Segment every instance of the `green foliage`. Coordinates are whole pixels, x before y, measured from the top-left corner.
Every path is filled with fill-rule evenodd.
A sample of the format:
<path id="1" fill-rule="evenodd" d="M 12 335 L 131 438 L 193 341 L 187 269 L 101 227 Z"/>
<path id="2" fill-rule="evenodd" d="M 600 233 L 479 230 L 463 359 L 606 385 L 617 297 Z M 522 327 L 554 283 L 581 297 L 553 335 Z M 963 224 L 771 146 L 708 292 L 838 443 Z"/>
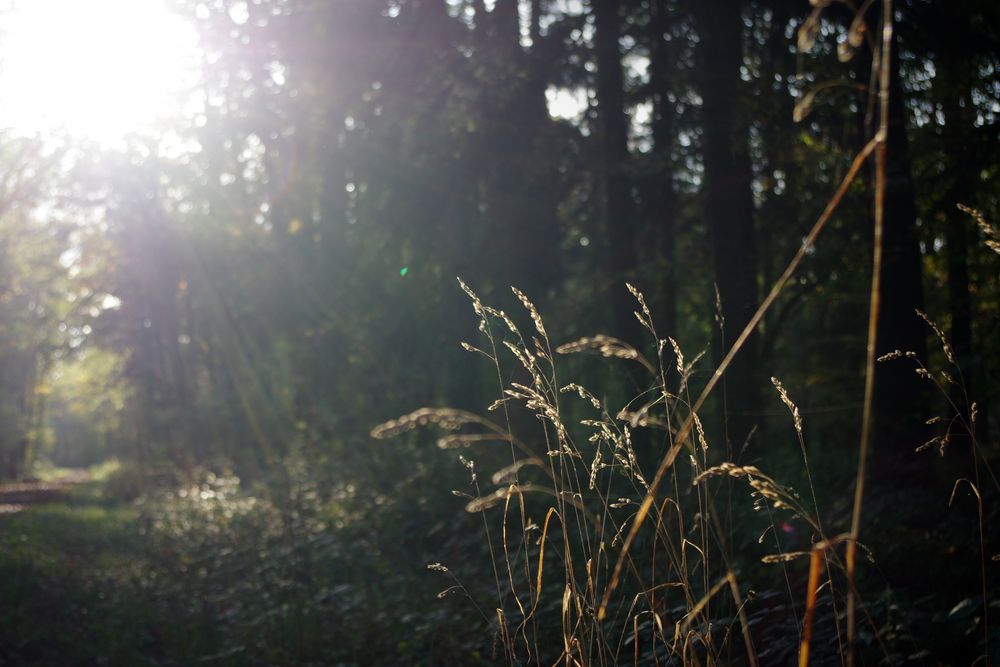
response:
<path id="1" fill-rule="evenodd" d="M 34 456 L 41 438 L 43 397 L 47 392 L 43 379 L 53 351 L 66 336 L 65 322 L 69 309 L 66 298 L 68 288 L 66 267 L 60 262 L 68 230 L 64 224 L 46 218 L 42 208 L 51 192 L 53 156 L 37 142 L 0 136 L 0 168 L 5 174 L 0 190 L 0 422 L 5 426 L 0 433 L 0 479 L 21 473 Z"/>
<path id="2" fill-rule="evenodd" d="M 78 467 L 130 453 L 120 442 L 123 430 L 122 417 L 126 403 L 126 390 L 122 382 L 123 359 L 109 349 L 89 348 L 55 362 L 46 379 L 46 388 L 48 392 L 46 425 L 49 431 L 46 435 L 46 447 L 40 453 L 57 465 Z"/>
<path id="3" fill-rule="evenodd" d="M 333 501 L 317 494 L 315 483 L 300 477 L 289 486 L 289 496 L 280 503 L 241 490 L 237 478 L 208 475 L 203 481 L 151 494 L 134 505 L 108 504 L 98 486 L 76 489 L 68 503 L 45 505 L 0 518 L 3 534 L 0 568 L 5 604 L 0 630 L 0 657 L 12 664 L 188 664 L 206 659 L 225 665 L 314 664 L 477 664 L 488 651 L 484 638 L 435 597 L 437 582 L 417 562 L 401 570 L 388 568 L 382 542 L 345 489 Z"/>

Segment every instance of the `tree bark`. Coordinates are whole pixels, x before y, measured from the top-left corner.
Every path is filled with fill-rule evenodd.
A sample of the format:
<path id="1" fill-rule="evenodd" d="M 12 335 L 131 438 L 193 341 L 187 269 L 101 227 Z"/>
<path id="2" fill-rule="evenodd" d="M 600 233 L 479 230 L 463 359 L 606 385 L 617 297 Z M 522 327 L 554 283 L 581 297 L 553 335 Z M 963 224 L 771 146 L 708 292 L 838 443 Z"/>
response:
<path id="1" fill-rule="evenodd" d="M 891 57 L 886 176 L 880 305 L 877 329 L 876 356 L 897 349 L 915 352 L 921 360 L 927 358 L 926 325 L 915 313 L 924 307 L 922 280 L 922 260 L 918 240 L 917 217 L 914 188 L 911 171 L 906 123 L 906 108 L 902 95 L 898 51 L 894 38 Z M 919 443 L 921 418 L 927 392 L 909 365 L 900 363 L 883 363 L 876 366 L 874 394 L 875 428 L 875 451 L 908 456 Z"/>
<path id="2" fill-rule="evenodd" d="M 618 11 L 619 3 L 615 0 L 592 0 L 594 22 L 594 47 L 597 66 L 596 87 L 599 121 L 599 143 L 602 159 L 602 184 L 604 192 L 604 218 L 608 255 L 606 268 L 614 311 L 616 334 L 636 346 L 642 345 L 646 337 L 633 313 L 636 304 L 624 287 L 624 282 L 632 280 L 638 262 L 635 210 L 627 168 L 629 160 L 628 136 L 629 120 L 626 112 L 622 60 L 620 45 L 621 23 Z"/>
<path id="3" fill-rule="evenodd" d="M 652 2 L 650 9 L 649 37 L 650 43 L 650 90 L 653 108 L 651 126 L 653 141 L 653 163 L 648 176 L 646 201 L 647 205 L 646 218 L 655 231 L 653 246 L 658 253 L 660 262 L 652 262 L 658 269 L 658 284 L 653 294 L 654 314 L 658 319 L 658 326 L 666 335 L 677 336 L 677 282 L 676 259 L 676 199 L 672 153 L 676 135 L 674 106 L 669 99 L 671 82 L 670 73 L 674 68 L 665 35 L 669 28 L 669 14 L 663 2 Z"/>
<path id="4" fill-rule="evenodd" d="M 696 76 L 703 102 L 702 111 L 704 175 L 701 196 L 713 254 L 713 268 L 721 302 L 723 329 L 715 347 L 719 361 L 749 321 L 758 304 L 753 200 L 751 188 L 752 174 L 746 122 L 739 113 L 743 83 L 739 75 L 742 62 L 742 2 L 727 0 L 723 9 L 715 3 L 695 3 L 695 15 L 700 42 L 698 46 Z M 726 375 L 726 393 L 729 418 L 729 440 L 734 443 L 741 443 L 755 423 L 754 414 L 758 407 L 757 340 L 752 335 L 734 361 Z"/>
<path id="5" fill-rule="evenodd" d="M 951 319 L 950 338 L 960 362 L 967 361 L 972 348 L 971 317 L 971 302 L 969 289 L 968 249 L 969 245 L 967 229 L 970 222 L 966 215 L 958 211 L 956 205 L 960 203 L 970 205 L 970 191 L 975 178 L 975 166 L 970 164 L 967 132 L 974 127 L 969 113 L 971 106 L 968 82 L 962 68 L 961 48 L 957 41 L 962 39 L 962 35 L 948 34 L 935 59 L 936 73 L 933 92 L 941 105 L 944 121 L 942 136 L 943 157 L 947 166 L 945 170 L 949 180 L 944 200 L 939 203 L 940 212 L 944 214 L 949 303 Z M 960 17 L 951 16 L 953 21 Z"/>

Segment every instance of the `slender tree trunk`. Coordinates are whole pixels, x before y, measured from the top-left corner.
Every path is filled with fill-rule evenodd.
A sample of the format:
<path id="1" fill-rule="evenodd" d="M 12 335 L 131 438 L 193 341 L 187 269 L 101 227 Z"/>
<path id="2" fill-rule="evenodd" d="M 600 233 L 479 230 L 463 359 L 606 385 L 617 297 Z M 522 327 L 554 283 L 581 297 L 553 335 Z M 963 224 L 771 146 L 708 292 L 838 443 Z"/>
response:
<path id="1" fill-rule="evenodd" d="M 982 163 L 970 144 L 970 135 L 974 130 L 969 76 L 971 72 L 968 63 L 973 60 L 966 45 L 965 23 L 961 7 L 945 3 L 937 8 L 944 27 L 938 34 L 940 41 L 936 48 L 933 94 L 941 106 L 944 121 L 941 155 L 949 182 L 942 201 L 938 202 L 936 213 L 943 218 L 945 225 L 945 242 L 950 320 L 949 337 L 963 373 L 964 393 L 956 389 L 956 403 L 961 406 L 968 396 L 978 400 L 980 415 L 988 414 L 985 396 L 977 396 L 979 364 L 974 349 L 972 325 L 974 308 L 970 286 L 969 263 L 971 219 L 957 209 L 957 204 L 975 205 L 972 195 Z M 988 440 L 988 419 L 980 419 L 977 424 L 978 436 L 983 441 Z"/>
<path id="2" fill-rule="evenodd" d="M 949 304 L 951 317 L 950 338 L 960 361 L 966 360 L 972 349 L 971 316 L 971 303 L 969 289 L 968 250 L 969 243 L 967 230 L 970 223 L 966 215 L 958 211 L 956 203 L 969 204 L 969 192 L 976 176 L 970 173 L 966 132 L 974 127 L 969 115 L 971 101 L 961 64 L 951 49 L 943 49 L 936 60 L 937 72 L 934 83 L 934 91 L 941 104 L 944 118 L 943 140 L 944 156 L 948 166 L 946 171 L 950 176 L 950 182 L 943 201 L 939 203 L 940 212 L 944 214 L 946 225 L 945 233 L 947 261 Z"/>
<path id="3" fill-rule="evenodd" d="M 724 8 L 715 3 L 697 3 L 695 11 L 700 42 L 698 46 L 696 76 L 703 102 L 702 111 L 704 173 L 701 197 L 712 248 L 714 273 L 721 300 L 721 311 L 724 321 L 724 338 L 715 348 L 720 360 L 750 319 L 758 304 L 753 201 L 751 188 L 752 176 L 746 121 L 740 117 L 742 81 L 739 74 L 742 61 L 742 2 L 727 0 Z M 756 375 L 757 341 L 752 336 L 735 359 L 726 376 L 726 389 L 730 442 L 741 443 L 754 425 L 759 393 L 759 379 Z"/>
<path id="4" fill-rule="evenodd" d="M 496 0 L 492 15 L 492 22 L 497 33 L 492 36 L 501 49 L 516 49 L 520 43 L 520 21 L 518 8 L 519 0 Z"/>
<path id="5" fill-rule="evenodd" d="M 650 171 L 646 200 L 649 206 L 645 216 L 655 230 L 654 245 L 661 261 L 657 287 L 653 297 L 658 324 L 667 335 L 677 336 L 677 281 L 676 258 L 676 199 L 672 153 L 675 141 L 675 109 L 669 98 L 670 88 L 670 75 L 673 65 L 665 35 L 669 27 L 667 8 L 660 2 L 652 2 L 651 6 L 650 27 L 650 82 L 653 110 L 651 127 L 653 139 L 653 167 Z"/>
<path id="6" fill-rule="evenodd" d="M 540 43 L 541 37 L 541 17 L 544 10 L 542 0 L 530 0 L 530 10 L 529 33 L 533 48 L 537 49 Z"/>
<path id="7" fill-rule="evenodd" d="M 898 49 L 894 39 L 890 77 L 891 81 L 887 147 L 887 179 L 885 197 L 881 288 L 876 351 L 877 356 L 896 349 L 915 352 L 922 360 L 927 356 L 926 326 L 916 314 L 916 309 L 923 309 L 922 260 L 918 242 L 917 217 L 914 188 L 911 172 L 906 123 L 906 110 L 902 96 L 899 67 Z M 900 363 L 883 363 L 876 366 L 874 398 L 875 420 L 875 450 L 894 458 L 893 454 L 908 456 L 919 443 L 922 408 L 926 400 L 926 391 L 909 365 Z"/>
<path id="8" fill-rule="evenodd" d="M 619 41 L 621 28 L 618 11 L 619 3 L 615 0 L 592 0 L 594 23 L 594 46 L 597 65 L 596 89 L 600 126 L 600 142 L 604 196 L 604 218 L 608 253 L 607 272 L 611 288 L 610 296 L 614 305 L 616 333 L 634 345 L 639 346 L 645 342 L 645 335 L 633 314 L 635 303 L 623 286 L 626 281 L 632 280 L 637 264 L 635 208 L 627 169 L 629 160 L 628 137 L 629 120 L 625 108 L 624 79 Z"/>
<path id="9" fill-rule="evenodd" d="M 520 45 L 520 25 L 516 0 L 498 0 L 485 33 L 474 40 L 480 45 L 472 71 L 491 83 L 479 92 L 475 135 L 470 138 L 469 169 L 477 172 L 485 206 L 482 216 L 493 231 L 486 236 L 489 247 L 490 274 L 496 289 L 509 295 L 509 285 L 516 285 L 542 306 L 557 281 L 559 270 L 558 255 L 557 196 L 550 184 L 557 179 L 554 162 L 546 159 L 551 152 L 547 145 L 549 119 L 545 94 L 547 64 L 540 56 L 540 16 L 532 16 L 533 42 L 529 50 Z M 541 11 L 539 2 L 532 3 L 532 11 Z"/>

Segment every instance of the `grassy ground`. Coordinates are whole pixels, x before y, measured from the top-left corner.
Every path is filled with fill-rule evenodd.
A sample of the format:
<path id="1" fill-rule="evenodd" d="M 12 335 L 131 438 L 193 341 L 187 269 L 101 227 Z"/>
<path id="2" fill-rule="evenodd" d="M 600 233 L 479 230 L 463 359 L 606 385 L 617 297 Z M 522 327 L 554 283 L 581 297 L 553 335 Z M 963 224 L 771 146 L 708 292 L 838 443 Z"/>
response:
<path id="1" fill-rule="evenodd" d="M 115 481 L 97 472 L 88 481 L 71 484 L 16 511 L 0 514 L 0 665 L 401 665 L 486 664 L 479 656 L 489 652 L 489 638 L 477 624 L 468 624 L 462 600 L 438 601 L 439 578 L 425 569 L 426 559 L 412 556 L 400 564 L 396 556 L 381 551 L 367 522 L 356 530 L 343 522 L 344 507 L 317 501 L 307 484 L 292 489 L 280 510 L 274 502 L 240 487 L 235 478 L 216 477 L 151 494 L 138 501 L 120 499 Z"/>
<path id="2" fill-rule="evenodd" d="M 134 626 L 136 609 L 141 608 L 139 591 L 132 586 L 144 566 L 135 509 L 124 505 L 110 505 L 101 498 L 100 482 L 91 481 L 74 487 L 61 499 L 30 506 L 21 511 L 0 516 L 0 646 L 0 658 L 4 663 L 49 665 L 82 664 L 132 664 L 145 639 L 122 630 L 124 625 Z"/>

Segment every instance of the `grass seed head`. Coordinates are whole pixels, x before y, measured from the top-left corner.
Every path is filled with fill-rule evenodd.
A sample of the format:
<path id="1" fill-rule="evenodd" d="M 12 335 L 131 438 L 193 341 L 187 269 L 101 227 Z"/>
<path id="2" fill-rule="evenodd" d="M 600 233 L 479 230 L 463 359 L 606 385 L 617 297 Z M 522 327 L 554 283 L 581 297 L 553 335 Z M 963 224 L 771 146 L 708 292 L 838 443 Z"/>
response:
<path id="1" fill-rule="evenodd" d="M 638 353 L 635 348 L 619 339 L 600 334 L 590 337 L 584 337 L 557 347 L 556 352 L 560 354 L 568 354 L 592 351 L 598 353 L 607 358 L 638 359 Z"/>
<path id="2" fill-rule="evenodd" d="M 771 381 L 777 390 L 782 401 L 791 412 L 793 417 L 794 425 L 796 431 L 800 437 L 803 435 L 803 422 L 798 408 L 790 398 L 786 390 L 778 378 L 772 376 Z"/>
<path id="3" fill-rule="evenodd" d="M 954 365 L 957 365 L 957 360 L 954 351 L 947 338 L 944 332 L 935 321 L 934 321 L 925 313 L 921 309 L 916 309 L 915 313 L 928 324 L 940 341 L 944 352 L 949 362 Z"/>
<path id="4" fill-rule="evenodd" d="M 543 338 L 547 338 L 547 334 L 544 327 L 542 319 L 535 305 L 517 288 L 512 286 L 511 290 L 520 301 L 528 312 L 535 326 L 536 330 Z"/>
<path id="5" fill-rule="evenodd" d="M 383 439 L 393 437 L 416 428 L 433 424 L 447 430 L 455 430 L 466 424 L 490 425 L 487 421 L 473 413 L 451 408 L 434 408 L 424 407 L 393 420 L 388 421 L 374 427 L 369 435 L 376 439 Z"/>

